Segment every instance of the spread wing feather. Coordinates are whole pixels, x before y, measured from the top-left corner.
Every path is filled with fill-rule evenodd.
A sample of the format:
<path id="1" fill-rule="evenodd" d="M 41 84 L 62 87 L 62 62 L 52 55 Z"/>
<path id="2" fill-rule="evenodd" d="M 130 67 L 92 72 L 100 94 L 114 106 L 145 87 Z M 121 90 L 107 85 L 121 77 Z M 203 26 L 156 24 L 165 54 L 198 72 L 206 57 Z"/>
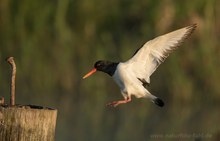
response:
<path id="1" fill-rule="evenodd" d="M 196 24 L 194 24 L 166 34 L 153 39 L 145 43 L 142 47 L 138 49 L 131 59 L 130 58 L 127 62 L 130 66 L 130 67 L 137 76 L 137 77 L 142 79 L 144 78 L 149 84 L 150 82 L 150 77 L 151 75 L 157 68 L 169 55 L 169 54 L 177 48 L 189 37 L 196 27 Z"/>

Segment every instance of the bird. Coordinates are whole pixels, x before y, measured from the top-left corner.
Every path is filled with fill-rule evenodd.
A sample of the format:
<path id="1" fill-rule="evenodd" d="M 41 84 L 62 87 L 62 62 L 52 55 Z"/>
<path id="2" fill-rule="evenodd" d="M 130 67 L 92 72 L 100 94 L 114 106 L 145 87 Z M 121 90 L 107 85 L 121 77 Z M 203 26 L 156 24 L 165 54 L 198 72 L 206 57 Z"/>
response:
<path id="1" fill-rule="evenodd" d="M 150 83 L 150 77 L 155 71 L 161 63 L 165 61 L 169 54 L 179 47 L 192 33 L 196 28 L 198 24 L 191 24 L 191 25 L 181 28 L 163 35 L 157 37 L 153 39 L 146 42 L 142 47 L 138 48 L 130 59 L 124 62 L 114 62 L 103 60 L 96 61 L 92 70 L 83 77 L 84 79 L 90 76 L 96 72 L 99 71 L 106 73 L 111 76 L 116 83 L 119 87 L 122 95 L 124 99 L 111 102 L 106 105 L 108 106 L 115 107 L 121 104 L 127 103 L 131 101 L 131 96 L 135 96 L 137 98 L 146 98 L 148 99 L 160 107 L 164 107 L 164 101 L 160 98 L 150 93 L 147 89 Z"/>

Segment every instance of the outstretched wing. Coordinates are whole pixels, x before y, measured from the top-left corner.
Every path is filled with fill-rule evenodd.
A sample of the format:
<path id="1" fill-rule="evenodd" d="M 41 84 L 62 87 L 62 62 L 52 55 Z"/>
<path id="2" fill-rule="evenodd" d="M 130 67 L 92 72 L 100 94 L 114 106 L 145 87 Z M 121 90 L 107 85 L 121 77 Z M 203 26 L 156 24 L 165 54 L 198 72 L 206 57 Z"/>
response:
<path id="1" fill-rule="evenodd" d="M 150 77 L 151 75 L 164 60 L 168 57 L 171 52 L 180 46 L 187 37 L 189 37 L 196 27 L 196 24 L 193 24 L 193 25 L 183 28 L 158 37 L 145 43 L 140 49 L 138 49 L 131 59 L 130 58 L 127 62 L 133 70 L 133 71 L 137 76 L 137 77 L 141 79 L 145 79 L 149 84 L 150 82 Z"/>

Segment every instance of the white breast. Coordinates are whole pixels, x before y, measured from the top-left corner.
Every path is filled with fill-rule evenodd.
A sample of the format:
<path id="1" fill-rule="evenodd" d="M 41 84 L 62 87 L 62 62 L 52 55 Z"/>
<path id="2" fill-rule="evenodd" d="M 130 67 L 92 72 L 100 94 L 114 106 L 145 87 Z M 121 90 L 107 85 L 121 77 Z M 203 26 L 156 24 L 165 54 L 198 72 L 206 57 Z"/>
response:
<path id="1" fill-rule="evenodd" d="M 134 95 L 135 96 L 138 98 L 143 97 L 147 94 L 148 91 L 142 86 L 142 84 L 137 78 L 135 74 L 129 66 L 129 64 L 125 63 L 119 63 L 115 72 L 113 76 L 113 78 L 120 88 L 121 90 L 122 95 L 126 98 L 128 96 Z"/>

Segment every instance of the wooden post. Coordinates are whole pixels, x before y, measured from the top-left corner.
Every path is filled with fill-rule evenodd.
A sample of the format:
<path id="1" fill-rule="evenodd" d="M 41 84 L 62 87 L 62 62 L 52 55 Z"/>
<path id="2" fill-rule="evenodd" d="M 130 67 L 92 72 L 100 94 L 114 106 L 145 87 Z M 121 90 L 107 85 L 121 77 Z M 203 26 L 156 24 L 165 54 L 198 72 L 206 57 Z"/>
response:
<path id="1" fill-rule="evenodd" d="M 5 60 L 11 65 L 12 71 L 11 80 L 10 103 L 8 106 L 6 103 L 3 96 L 0 101 L 0 141 L 54 141 L 55 135 L 55 130 L 57 114 L 57 110 L 56 109 L 46 108 L 39 106 L 30 105 L 24 106 L 15 104 L 15 86 L 16 66 L 13 57 L 9 57 Z"/>
<path id="2" fill-rule="evenodd" d="M 57 114 L 57 110 L 35 106 L 16 106 L 10 107 L 0 106 L 0 140 L 3 141 L 54 141 L 55 133 L 56 120 Z"/>

